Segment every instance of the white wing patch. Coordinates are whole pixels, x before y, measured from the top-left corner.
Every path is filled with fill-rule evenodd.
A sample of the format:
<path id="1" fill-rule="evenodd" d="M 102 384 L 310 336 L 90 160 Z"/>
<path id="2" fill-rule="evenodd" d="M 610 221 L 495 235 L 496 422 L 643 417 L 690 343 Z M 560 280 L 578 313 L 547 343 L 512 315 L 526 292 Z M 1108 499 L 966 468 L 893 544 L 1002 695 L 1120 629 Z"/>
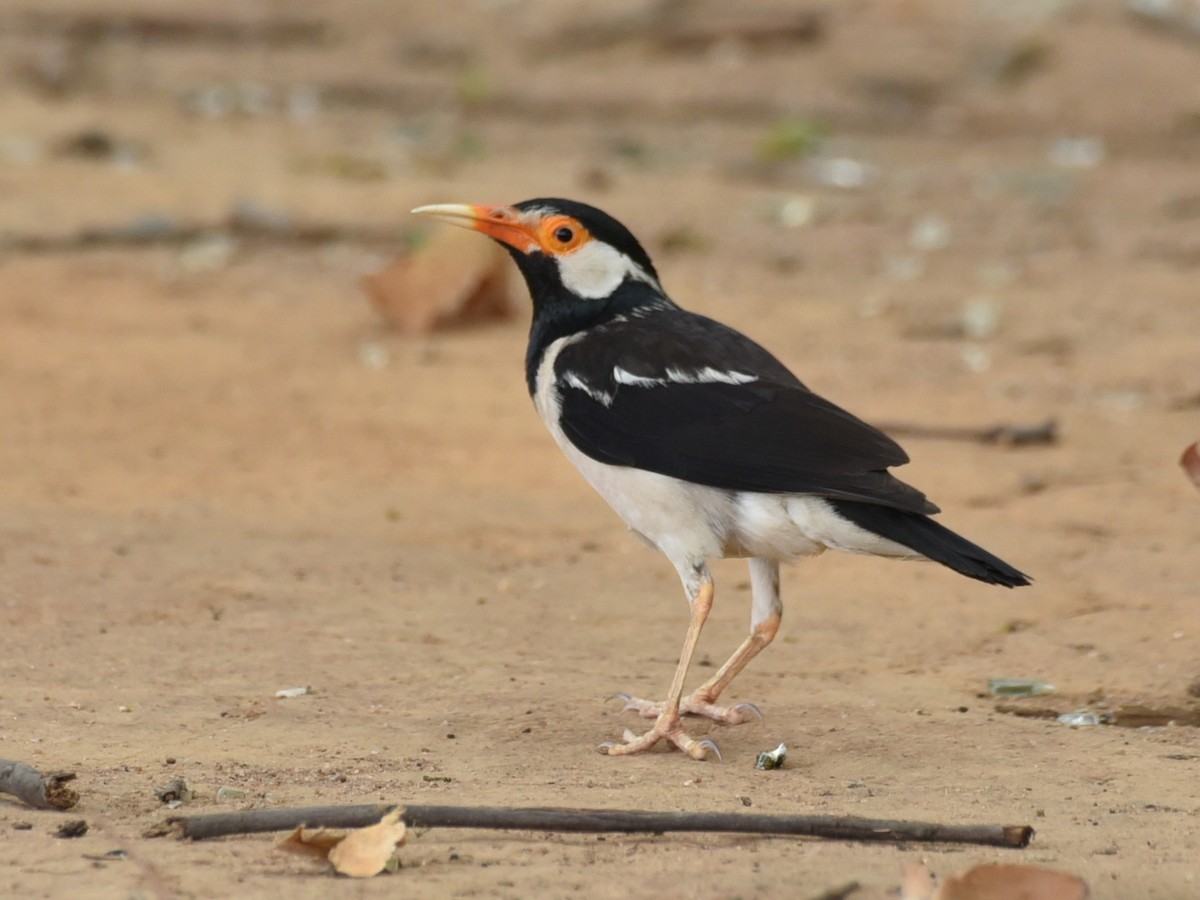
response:
<path id="1" fill-rule="evenodd" d="M 616 365 L 612 371 L 612 379 L 615 384 L 649 388 L 674 384 L 690 384 L 719 383 L 739 385 L 758 381 L 758 376 L 736 371 L 721 371 L 708 366 L 692 373 L 670 367 L 662 377 L 636 375 Z M 586 381 L 575 372 L 568 371 L 563 373 L 562 380 L 565 385 L 583 392 L 606 407 L 612 406 L 616 394 L 594 386 Z"/>
<path id="2" fill-rule="evenodd" d="M 618 366 L 612 372 L 613 380 L 618 384 L 646 387 L 661 386 L 671 384 L 723 383 L 737 385 L 758 381 L 758 376 L 752 374 L 735 371 L 721 371 L 708 366 L 697 371 L 689 372 L 669 367 L 663 377 L 642 376 L 631 373 Z"/>
<path id="3" fill-rule="evenodd" d="M 738 385 L 758 381 L 758 376 L 752 374 L 735 371 L 720 371 L 710 367 L 706 367 L 698 371 L 690 373 L 675 369 L 667 369 L 667 379 L 679 383 L 722 383 Z"/>
<path id="4" fill-rule="evenodd" d="M 614 368 L 612 373 L 614 381 L 619 384 L 642 386 L 652 386 L 666 383 L 664 379 L 635 375 L 618 366 Z"/>
<path id="5" fill-rule="evenodd" d="M 614 398 L 614 394 L 594 388 L 581 379 L 578 375 L 573 372 L 566 372 L 564 376 L 564 380 L 567 385 L 571 387 L 582 391 L 606 407 L 611 406 Z"/>

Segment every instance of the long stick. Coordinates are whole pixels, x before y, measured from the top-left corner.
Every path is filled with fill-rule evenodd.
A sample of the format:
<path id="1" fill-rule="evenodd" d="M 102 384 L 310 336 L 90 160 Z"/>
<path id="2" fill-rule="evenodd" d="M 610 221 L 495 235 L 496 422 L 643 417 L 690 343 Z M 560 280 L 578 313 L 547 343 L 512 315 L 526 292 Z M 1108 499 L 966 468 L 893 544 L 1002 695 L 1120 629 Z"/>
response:
<path id="1" fill-rule="evenodd" d="M 79 798 L 77 792 L 65 784 L 76 777 L 74 773 L 57 773 L 45 775 L 23 762 L 0 759 L 0 793 L 12 795 L 31 807 L 42 809 L 66 810 L 75 806 Z"/>
<path id="2" fill-rule="evenodd" d="M 1030 826 L 964 825 L 827 816 L 663 812 L 589 809 L 435 806 L 411 805 L 404 808 L 403 821 L 411 827 L 444 827 L 535 830 L 565 832 L 609 832 L 632 833 L 709 832 L 790 835 L 861 841 L 966 843 L 1021 848 L 1027 846 L 1034 832 Z M 181 838 L 202 839 L 238 834 L 291 830 L 303 824 L 312 827 L 351 828 L 374 824 L 396 806 L 387 804 L 258 810 L 170 818 L 156 834 L 173 834 Z"/>
<path id="3" fill-rule="evenodd" d="M 1008 446 L 1048 445 L 1056 443 L 1058 436 L 1058 427 L 1055 418 L 1031 425 L 998 424 L 990 427 L 964 427 L 907 423 L 883 423 L 877 426 L 886 433 L 893 436 L 953 440 Z"/>

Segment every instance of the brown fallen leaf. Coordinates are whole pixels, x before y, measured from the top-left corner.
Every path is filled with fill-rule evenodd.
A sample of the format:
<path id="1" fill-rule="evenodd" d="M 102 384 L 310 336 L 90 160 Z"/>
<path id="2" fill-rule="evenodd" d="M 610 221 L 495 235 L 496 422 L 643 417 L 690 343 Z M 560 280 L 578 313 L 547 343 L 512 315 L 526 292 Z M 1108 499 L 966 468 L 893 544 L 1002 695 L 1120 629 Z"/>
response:
<path id="1" fill-rule="evenodd" d="M 933 900 L 1084 900 L 1089 894 L 1087 886 L 1079 877 L 1042 868 L 1020 865 L 988 864 L 978 866 L 960 875 L 947 877 L 934 894 Z"/>
<path id="2" fill-rule="evenodd" d="M 328 856 L 330 862 L 339 873 L 353 877 L 372 877 L 387 869 L 396 848 L 404 843 L 406 838 L 406 825 L 400 821 L 402 810 L 397 808 L 385 816 L 378 824 L 349 832 L 345 838 L 330 849 Z"/>
<path id="3" fill-rule="evenodd" d="M 361 285 L 372 304 L 390 325 L 407 334 L 426 334 L 435 330 L 513 318 L 516 313 L 509 286 L 509 262 L 507 254 L 499 245 L 477 233 L 460 229 L 437 229 L 431 233 L 429 240 L 407 256 L 396 259 L 377 272 L 362 279 Z"/>
<path id="4" fill-rule="evenodd" d="M 405 843 L 407 827 L 400 820 L 403 810 L 397 809 L 388 814 L 378 824 L 347 832 L 322 828 L 309 829 L 301 825 L 275 845 L 278 849 L 328 861 L 339 873 L 355 877 L 370 877 L 392 867 L 395 848 Z"/>
<path id="5" fill-rule="evenodd" d="M 1021 865 L 987 864 L 977 866 L 961 874 L 948 876 L 935 889 L 935 879 L 923 863 L 907 863 L 905 867 L 904 881 L 901 891 L 901 900 L 1084 900 L 1089 892 L 1086 884 L 1076 876 L 1042 868 Z"/>
<path id="6" fill-rule="evenodd" d="M 312 829 L 300 826 L 276 844 L 277 848 L 285 851 L 314 857 L 322 859 L 327 859 L 331 850 L 346 837 L 346 832 L 331 830 L 323 828 Z"/>
<path id="7" fill-rule="evenodd" d="M 1180 464 L 1189 478 L 1196 487 L 1200 490 L 1200 442 L 1194 442 L 1188 447 L 1184 451 L 1180 459 Z"/>

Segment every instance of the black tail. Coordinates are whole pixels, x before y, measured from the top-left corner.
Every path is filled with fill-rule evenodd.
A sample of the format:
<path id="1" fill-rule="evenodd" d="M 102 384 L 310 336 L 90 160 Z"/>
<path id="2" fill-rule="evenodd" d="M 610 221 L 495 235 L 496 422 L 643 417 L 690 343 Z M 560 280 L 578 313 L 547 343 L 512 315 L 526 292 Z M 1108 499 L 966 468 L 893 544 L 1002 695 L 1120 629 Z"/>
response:
<path id="1" fill-rule="evenodd" d="M 903 545 L 966 576 L 988 583 L 1012 587 L 1028 585 L 1032 582 L 1028 576 L 976 545 L 924 515 L 867 503 L 827 499 L 837 513 L 862 528 Z"/>

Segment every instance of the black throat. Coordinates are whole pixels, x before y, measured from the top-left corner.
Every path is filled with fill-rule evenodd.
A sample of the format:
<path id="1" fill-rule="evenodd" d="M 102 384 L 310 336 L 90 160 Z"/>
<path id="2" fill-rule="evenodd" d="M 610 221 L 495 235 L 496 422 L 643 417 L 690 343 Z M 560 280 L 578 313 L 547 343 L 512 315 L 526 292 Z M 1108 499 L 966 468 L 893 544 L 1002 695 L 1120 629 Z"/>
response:
<path id="1" fill-rule="evenodd" d="M 619 316 L 646 309 L 660 309 L 675 306 L 672 302 L 653 286 L 643 281 L 628 277 L 608 296 L 594 299 L 584 298 L 570 292 L 561 284 L 557 264 L 549 257 L 540 253 L 527 254 L 510 248 L 510 252 L 525 279 L 533 305 L 533 314 L 525 363 L 527 386 L 531 396 L 535 395 L 538 368 L 547 349 L 554 341 L 606 323 Z"/>

